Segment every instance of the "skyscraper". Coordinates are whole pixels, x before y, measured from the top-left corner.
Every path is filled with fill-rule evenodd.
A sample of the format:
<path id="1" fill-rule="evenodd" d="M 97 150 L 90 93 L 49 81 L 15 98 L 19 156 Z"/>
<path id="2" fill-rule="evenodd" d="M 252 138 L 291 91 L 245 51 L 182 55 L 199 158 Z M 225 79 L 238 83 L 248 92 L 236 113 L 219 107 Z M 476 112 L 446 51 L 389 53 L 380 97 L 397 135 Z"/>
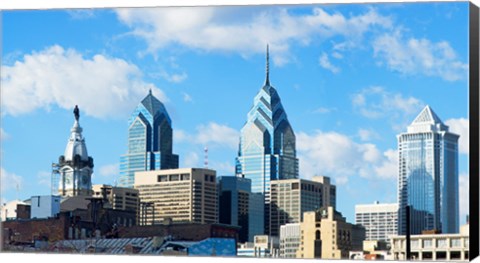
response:
<path id="1" fill-rule="evenodd" d="M 58 169 L 59 177 L 58 194 L 61 196 L 87 196 L 92 194 L 92 185 L 91 178 L 93 171 L 93 158 L 88 155 L 87 148 L 82 133 L 83 130 L 79 124 L 80 113 L 77 105 L 75 106 L 74 113 L 75 120 L 73 126 L 70 131 L 70 136 L 67 143 L 64 154 L 59 157 L 59 163 L 55 164 Z"/>
<path id="2" fill-rule="evenodd" d="M 428 104 L 408 127 L 407 132 L 398 135 L 399 166 L 398 189 L 399 217 L 399 234 L 404 235 L 406 231 L 405 208 L 408 204 L 411 208 L 410 216 L 411 234 L 420 234 L 424 230 L 439 230 L 443 233 L 457 233 L 459 229 L 459 205 L 458 182 L 458 135 L 449 132 L 448 128 L 433 111 Z"/>
<path id="3" fill-rule="evenodd" d="M 173 145 L 171 120 L 163 104 L 156 98 L 155 98 L 150 89 L 149 93 L 136 108 L 129 119 L 128 142 L 128 149 L 126 154 L 121 156 L 120 167 L 120 178 L 119 185 L 123 187 L 133 187 L 134 181 L 134 173 L 137 171 L 142 171 L 178 168 L 178 155 L 172 154 L 172 143 Z"/>
<path id="4" fill-rule="evenodd" d="M 279 96 L 275 88 L 270 85 L 269 76 L 269 54 L 267 45 L 266 64 L 266 79 L 264 84 L 254 99 L 254 103 L 247 116 L 247 121 L 241 130 L 238 156 L 236 159 L 236 174 L 243 174 L 245 178 L 251 179 L 252 183 L 252 192 L 263 194 L 265 199 L 265 226 L 268 228 L 268 222 L 270 181 L 280 179 L 289 179 L 298 178 L 298 159 L 296 158 L 295 135 L 283 107 Z M 265 229 L 267 234 L 268 229 Z"/>

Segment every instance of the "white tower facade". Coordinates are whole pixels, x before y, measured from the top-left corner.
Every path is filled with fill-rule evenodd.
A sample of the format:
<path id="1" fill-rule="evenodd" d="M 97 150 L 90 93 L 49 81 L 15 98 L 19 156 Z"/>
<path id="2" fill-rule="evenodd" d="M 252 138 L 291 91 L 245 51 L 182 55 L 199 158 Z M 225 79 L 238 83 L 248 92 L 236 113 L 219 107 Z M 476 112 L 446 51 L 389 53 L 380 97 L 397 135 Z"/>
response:
<path id="1" fill-rule="evenodd" d="M 63 155 L 59 157 L 59 169 L 60 179 L 59 183 L 58 194 L 65 197 L 72 196 L 88 196 L 92 195 L 92 181 L 91 179 L 93 171 L 93 158 L 88 155 L 85 140 L 82 135 L 82 129 L 79 123 L 79 111 L 77 105 L 74 111 L 75 119 L 65 151 Z"/>

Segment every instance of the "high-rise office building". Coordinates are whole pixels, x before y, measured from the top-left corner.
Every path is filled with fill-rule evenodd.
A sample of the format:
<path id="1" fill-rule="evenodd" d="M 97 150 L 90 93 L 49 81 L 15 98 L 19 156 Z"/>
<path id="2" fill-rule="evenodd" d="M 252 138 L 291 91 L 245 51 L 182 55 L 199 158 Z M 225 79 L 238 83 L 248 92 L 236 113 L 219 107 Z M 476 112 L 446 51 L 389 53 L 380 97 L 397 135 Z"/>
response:
<path id="1" fill-rule="evenodd" d="M 58 194 L 63 197 L 80 196 L 89 196 L 92 192 L 92 184 L 91 179 L 93 171 L 93 158 L 88 155 L 86 144 L 82 134 L 83 129 L 80 126 L 79 122 L 80 114 L 78 106 L 75 106 L 74 113 L 75 120 L 73 126 L 70 131 L 71 131 L 64 154 L 59 157 L 59 163 L 53 165 L 59 170 L 56 170 L 60 176 L 58 183 Z"/>
<path id="2" fill-rule="evenodd" d="M 399 234 L 404 235 L 406 231 L 405 208 L 408 204 L 411 208 L 410 210 L 411 234 L 420 234 L 425 230 L 437 230 L 443 233 L 457 233 L 459 229 L 458 148 L 459 135 L 453 134 L 429 106 L 426 106 L 410 125 L 405 133 L 398 135 L 399 168 L 398 187 L 399 221 Z"/>
<path id="3" fill-rule="evenodd" d="M 269 55 L 267 46 L 267 63 L 265 84 L 254 98 L 254 103 L 248 114 L 247 121 L 241 131 L 238 155 L 236 159 L 236 174 L 242 174 L 244 177 L 252 180 L 252 192 L 264 194 L 265 203 L 265 226 L 268 228 L 268 219 L 270 196 L 269 197 L 270 185 L 271 180 L 298 178 L 298 160 L 296 157 L 295 135 L 283 107 L 279 96 L 275 88 L 270 85 L 269 74 Z M 265 229 L 267 234 L 269 229 Z"/>
<path id="4" fill-rule="evenodd" d="M 141 101 L 132 114 L 128 122 L 129 127 L 128 132 L 128 149 L 126 154 L 121 156 L 120 167 L 120 175 L 119 186 L 126 187 L 133 187 L 134 179 L 134 173 L 137 171 L 143 171 L 178 168 L 178 156 L 172 153 L 173 144 L 171 120 L 164 105 L 156 98 L 155 98 L 150 90 L 149 94 Z"/>
<path id="5" fill-rule="evenodd" d="M 300 179 L 271 180 L 270 201 L 270 218 L 269 235 L 274 236 L 279 236 L 280 226 L 289 223 L 300 223 L 303 219 L 303 213 L 309 211 L 315 211 L 323 207 L 331 206 L 331 198 L 324 199 L 324 192 L 330 190 L 331 186 L 330 184 L 325 185 L 320 182 L 327 182 L 323 176 L 314 176 L 312 180 Z"/>
<path id="6" fill-rule="evenodd" d="M 398 204 L 395 203 L 391 204 L 382 204 L 378 202 L 373 203 L 375 204 L 363 204 L 355 206 L 355 223 L 361 225 L 365 228 L 366 232 L 366 240 L 370 240 L 381 241 L 389 242 L 392 235 L 397 235 L 398 231 Z"/>
<path id="7" fill-rule="evenodd" d="M 253 242 L 253 236 L 263 234 L 263 200 L 259 194 L 251 192 L 251 180 L 249 179 L 237 176 L 220 176 L 218 180 L 219 208 L 219 223 L 238 226 L 242 227 L 239 231 L 239 242 Z"/>
<path id="8" fill-rule="evenodd" d="M 135 176 L 134 188 L 139 190 L 140 203 L 139 222 L 142 225 L 148 225 L 167 220 L 171 220 L 175 222 L 218 223 L 218 213 L 216 171 L 208 169 L 198 168 L 181 168 L 177 169 L 136 172 Z"/>

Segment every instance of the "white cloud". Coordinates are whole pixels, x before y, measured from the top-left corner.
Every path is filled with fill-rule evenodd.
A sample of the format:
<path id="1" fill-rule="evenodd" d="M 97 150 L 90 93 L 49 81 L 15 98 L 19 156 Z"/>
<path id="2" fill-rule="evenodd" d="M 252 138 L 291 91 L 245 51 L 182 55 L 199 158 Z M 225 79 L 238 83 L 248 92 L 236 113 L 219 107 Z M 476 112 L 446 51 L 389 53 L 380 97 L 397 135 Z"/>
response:
<path id="1" fill-rule="evenodd" d="M 313 39 L 323 39 L 334 36 L 340 36 L 354 40 L 361 39 L 363 34 L 374 27 L 388 28 L 392 26 L 391 19 L 380 15 L 373 9 L 358 15 L 351 15 L 347 17 L 339 13 L 330 13 L 320 8 L 314 8 L 311 13 L 299 15 L 288 11 L 285 7 L 271 8 L 241 9 L 229 7 L 209 7 L 195 8 L 186 7 L 182 8 L 117 9 L 118 19 L 132 29 L 132 34 L 146 41 L 149 51 L 153 52 L 171 45 L 182 45 L 196 50 L 205 51 L 235 52 L 245 56 L 265 52 L 265 45 L 269 42 L 272 52 L 272 60 L 277 66 L 286 63 L 291 59 L 290 48 L 293 41 L 307 46 Z"/>
<path id="2" fill-rule="evenodd" d="M 186 102 L 192 102 L 193 100 L 193 98 L 187 93 L 183 92 L 183 100 Z"/>
<path id="3" fill-rule="evenodd" d="M 374 145 L 367 143 L 357 143 L 347 136 L 336 132 L 326 132 L 318 131 L 311 135 L 301 132 L 297 134 L 297 149 L 300 165 L 300 174 L 302 178 L 310 178 L 315 175 L 324 175 L 332 177 L 341 182 L 347 182 L 349 177 L 354 176 L 358 176 L 370 179 L 374 178 L 387 179 L 396 178 L 396 167 L 392 164 L 396 161 L 390 149 L 383 153 Z"/>
<path id="4" fill-rule="evenodd" d="M 10 138 L 11 136 L 6 132 L 5 131 L 3 128 L 0 128 L 0 141 L 6 140 Z"/>
<path id="5" fill-rule="evenodd" d="M 381 163 L 381 164 L 374 167 L 375 173 L 378 177 L 388 179 L 396 179 L 398 176 L 398 151 L 396 150 L 390 149 L 386 151 L 383 154 L 385 158 Z"/>
<path id="6" fill-rule="evenodd" d="M 6 192 L 10 190 L 16 190 L 17 188 L 21 190 L 23 185 L 23 178 L 20 176 L 13 173 L 6 171 L 2 166 L 0 169 L 0 178 L 1 192 L 5 193 Z"/>
<path id="7" fill-rule="evenodd" d="M 66 11 L 70 16 L 73 19 L 78 20 L 82 20 L 89 19 L 95 17 L 95 13 L 94 9 L 70 9 Z"/>
<path id="8" fill-rule="evenodd" d="M 117 178 L 119 175 L 119 164 L 117 163 L 115 164 L 109 164 L 101 166 L 98 170 L 98 174 L 101 176 L 106 177 L 110 177 Z"/>
<path id="9" fill-rule="evenodd" d="M 213 169 L 217 171 L 217 177 L 225 175 L 232 175 L 235 173 L 235 169 L 234 165 L 230 162 L 223 162 L 211 161 L 211 163 L 209 159 L 208 169 Z"/>
<path id="10" fill-rule="evenodd" d="M 42 185 L 50 187 L 52 186 L 52 181 L 51 172 L 43 171 L 41 171 L 37 173 L 37 183 L 40 185 Z"/>
<path id="11" fill-rule="evenodd" d="M 459 177 L 459 208 L 460 222 L 463 222 L 463 220 L 469 213 L 469 198 L 470 200 L 469 191 L 469 175 L 467 174 L 460 174 Z"/>
<path id="12" fill-rule="evenodd" d="M 465 154 L 469 154 L 469 120 L 465 118 L 459 118 L 457 119 L 450 119 L 445 121 L 445 125 L 449 126 L 449 131 L 450 131 L 458 135 L 460 135 L 459 142 L 459 152 Z"/>
<path id="13" fill-rule="evenodd" d="M 190 152 L 186 154 L 183 161 L 184 165 L 184 167 L 204 167 L 202 166 L 204 165 L 200 166 L 200 159 L 197 153 L 193 152 Z"/>
<path id="14" fill-rule="evenodd" d="M 321 107 L 319 108 L 314 110 L 313 113 L 325 114 L 338 110 L 335 108 L 331 108 Z"/>
<path id="15" fill-rule="evenodd" d="M 95 55 L 91 58 L 84 58 L 78 51 L 71 49 L 64 50 L 61 46 L 55 45 L 40 51 L 24 55 L 23 61 L 17 61 L 11 66 L 2 66 L 2 83 L 3 95 L 2 100 L 3 112 L 14 116 L 28 113 L 41 108 L 48 109 L 53 105 L 66 109 L 72 109 L 74 105 L 78 105 L 82 113 L 99 118 L 106 118 L 111 117 L 124 118 L 151 89 L 156 97 L 163 102 L 169 101 L 163 92 L 152 84 L 142 81 L 142 72 L 137 66 L 117 58 L 112 58 L 99 54 Z"/>
<path id="16" fill-rule="evenodd" d="M 187 79 L 188 75 L 184 72 L 183 72 L 179 74 L 174 74 L 176 73 L 170 74 L 165 71 L 161 71 L 160 76 L 169 82 L 174 83 L 180 83 Z"/>
<path id="17" fill-rule="evenodd" d="M 355 110 L 363 116 L 371 119 L 388 118 L 391 123 L 394 130 L 400 131 L 405 129 L 405 128 L 422 109 L 425 104 L 420 100 L 414 97 L 406 97 L 400 93 L 389 92 L 382 87 L 376 86 L 364 89 L 359 92 L 352 95 L 352 104 Z"/>
<path id="18" fill-rule="evenodd" d="M 337 52 L 333 52 L 332 54 L 332 58 L 333 57 L 337 59 L 342 59 L 343 57 L 343 55 L 341 53 Z"/>
<path id="19" fill-rule="evenodd" d="M 439 77 L 448 81 L 453 81 L 466 79 L 468 71 L 468 64 L 461 61 L 449 43 L 445 41 L 433 42 L 427 39 L 408 38 L 403 36 L 399 29 L 395 32 L 385 34 L 377 38 L 373 43 L 374 55 L 379 58 L 381 62 L 386 64 L 392 70 L 408 75 L 424 74 L 428 76 L 432 76 Z"/>
<path id="20" fill-rule="evenodd" d="M 189 134 L 185 131 L 179 130 L 174 131 L 174 140 L 178 142 L 187 142 L 197 144 L 204 146 L 213 147 L 217 146 L 220 147 L 225 147 L 235 149 L 238 147 L 238 141 L 240 134 L 238 131 L 226 125 L 219 124 L 214 122 L 209 122 L 211 123 L 198 125 L 194 134 Z"/>
<path id="21" fill-rule="evenodd" d="M 331 63 L 328 56 L 325 52 L 323 52 L 319 59 L 319 62 L 320 66 L 336 74 L 336 73 L 340 72 L 340 68 L 337 67 L 332 64 Z"/>
<path id="22" fill-rule="evenodd" d="M 380 136 L 375 131 L 370 129 L 366 129 L 360 128 L 358 132 L 358 136 L 359 136 L 361 141 L 371 141 L 369 140 L 380 138 Z"/>

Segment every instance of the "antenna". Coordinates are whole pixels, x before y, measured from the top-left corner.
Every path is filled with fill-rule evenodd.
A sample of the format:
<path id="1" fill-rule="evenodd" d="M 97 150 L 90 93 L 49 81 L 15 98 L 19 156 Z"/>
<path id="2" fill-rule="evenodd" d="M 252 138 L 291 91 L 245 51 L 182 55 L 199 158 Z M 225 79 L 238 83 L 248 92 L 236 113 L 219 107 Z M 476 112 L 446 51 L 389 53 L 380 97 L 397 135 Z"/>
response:
<path id="1" fill-rule="evenodd" d="M 51 176 L 51 195 L 55 195 L 58 194 L 59 188 L 60 171 L 59 173 L 60 164 L 52 162 L 52 164 L 51 169 L 52 167 Z M 63 187 L 62 188 L 63 190 Z"/>
<path id="2" fill-rule="evenodd" d="M 208 169 L 208 148 L 209 147 L 205 146 L 204 151 L 204 158 L 205 156 L 204 161 L 204 168 Z"/>

